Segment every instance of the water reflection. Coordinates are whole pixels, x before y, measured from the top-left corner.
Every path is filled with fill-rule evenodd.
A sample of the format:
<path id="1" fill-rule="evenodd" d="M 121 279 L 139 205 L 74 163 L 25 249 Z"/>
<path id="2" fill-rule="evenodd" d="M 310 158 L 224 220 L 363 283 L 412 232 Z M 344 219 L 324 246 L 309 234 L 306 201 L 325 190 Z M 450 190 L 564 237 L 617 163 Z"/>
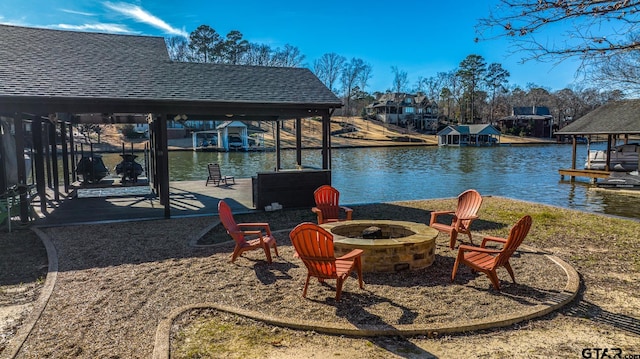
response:
<path id="1" fill-rule="evenodd" d="M 332 151 L 333 185 L 340 189 L 342 203 L 352 204 L 452 197 L 469 188 L 474 188 L 484 195 L 502 196 L 563 207 L 635 218 L 640 218 L 640 196 L 624 195 L 596 190 L 584 178 L 575 183 L 560 180 L 558 169 L 571 167 L 571 145 L 533 145 L 489 148 L 474 147 L 454 148 L 441 147 L 403 148 L 364 148 L 336 149 Z M 220 163 L 225 172 L 238 178 L 253 176 L 258 171 L 273 171 L 276 161 L 274 152 L 198 152 L 170 152 L 170 180 L 203 180 L 206 176 L 206 164 L 213 162 Z M 302 152 L 304 166 L 321 167 L 321 150 L 306 150 Z M 295 168 L 295 151 L 282 151 L 281 158 L 282 168 Z M 118 154 L 105 154 L 102 159 L 111 170 L 120 159 Z M 577 154 L 577 167 L 582 166 L 586 155 L 586 146 L 580 145 Z"/>

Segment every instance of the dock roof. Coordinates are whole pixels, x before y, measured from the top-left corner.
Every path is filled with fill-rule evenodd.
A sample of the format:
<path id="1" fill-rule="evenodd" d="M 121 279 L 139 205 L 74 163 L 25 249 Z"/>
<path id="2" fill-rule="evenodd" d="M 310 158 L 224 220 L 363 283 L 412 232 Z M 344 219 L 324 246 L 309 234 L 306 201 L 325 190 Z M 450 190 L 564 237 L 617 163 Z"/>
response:
<path id="1" fill-rule="evenodd" d="M 601 106 L 556 132 L 558 134 L 569 135 L 612 134 L 640 134 L 640 99 L 635 99 L 631 100 L 626 100 L 611 102 Z"/>
<path id="2" fill-rule="evenodd" d="M 241 114 L 288 116 L 313 115 L 314 111 L 342 107 L 341 101 L 307 68 L 295 68 L 231 65 L 204 63 L 184 63 L 170 61 L 163 37 L 157 37 L 78 32 L 0 25 L 0 110 L 7 112 L 27 112 L 47 114 L 57 112 L 81 113 L 92 112 L 102 113 L 115 112 L 214 114 Z"/>

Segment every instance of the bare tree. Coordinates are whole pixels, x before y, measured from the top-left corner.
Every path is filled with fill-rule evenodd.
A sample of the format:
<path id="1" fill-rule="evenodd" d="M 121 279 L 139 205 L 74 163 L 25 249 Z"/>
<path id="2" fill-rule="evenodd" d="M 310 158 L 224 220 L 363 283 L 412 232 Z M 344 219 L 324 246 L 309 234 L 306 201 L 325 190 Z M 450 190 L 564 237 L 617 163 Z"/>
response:
<path id="1" fill-rule="evenodd" d="M 639 62 L 637 53 L 640 48 L 640 19 L 638 15 L 640 11 L 640 1 L 636 0 L 500 0 L 500 4 L 485 18 L 480 19 L 476 28 L 478 35 L 476 40 L 503 37 L 511 38 L 515 50 L 525 54 L 523 60 L 560 61 L 569 58 L 579 58 L 582 62 L 581 70 L 600 83 L 606 83 L 610 89 L 611 85 L 619 84 L 636 92 L 640 89 L 638 69 Z M 566 29 L 559 32 L 559 28 Z"/>
<path id="2" fill-rule="evenodd" d="M 533 83 L 528 83 L 527 86 L 528 92 L 526 96 L 527 106 L 537 107 L 546 106 L 549 102 L 551 95 L 549 89 L 541 86 L 539 86 Z"/>
<path id="3" fill-rule="evenodd" d="M 336 92 L 338 91 L 334 87 L 341 73 L 346 60 L 346 58 L 335 53 L 325 53 L 321 58 L 314 61 L 314 67 L 313 69 L 315 74 L 331 91 Z"/>
<path id="4" fill-rule="evenodd" d="M 394 76 L 393 81 L 392 88 L 396 110 L 396 121 L 399 125 L 400 121 L 400 108 L 401 102 L 404 97 L 404 92 L 406 92 L 408 85 L 408 75 L 406 71 L 400 70 L 395 66 L 391 66 L 391 70 Z"/>
<path id="5" fill-rule="evenodd" d="M 624 90 L 628 92 L 636 95 L 640 94 L 640 51 L 631 51 L 623 53 L 619 53 L 607 56 L 605 61 L 601 61 L 593 65 L 593 71 L 587 72 L 587 78 L 597 84 L 599 88 L 608 89 L 616 88 Z"/>
<path id="6" fill-rule="evenodd" d="M 477 31 L 482 36 L 490 30 L 497 29 L 498 34 L 493 36 L 507 36 L 517 41 L 523 50 L 530 51 L 531 58 L 544 59 L 556 59 L 557 57 L 578 56 L 585 58 L 607 54 L 625 52 L 640 48 L 640 42 L 627 34 L 638 32 L 640 21 L 637 16 L 640 6 L 640 1 L 620 0 L 517 0 L 500 0 L 500 5 L 485 18 L 479 20 Z M 554 24 L 572 25 L 572 29 L 567 29 L 562 35 L 563 41 L 546 43 L 540 42 L 534 37 L 538 34 L 542 34 L 544 30 L 557 31 Z"/>
<path id="7" fill-rule="evenodd" d="M 289 44 L 286 44 L 283 49 L 277 48 L 272 55 L 272 61 L 274 66 L 287 67 L 300 67 L 304 61 L 305 55 L 301 54 L 299 48 Z"/>
<path id="8" fill-rule="evenodd" d="M 184 62 L 189 61 L 190 53 L 189 44 L 186 38 L 179 36 L 175 36 L 164 39 L 166 44 L 170 59 L 174 61 Z"/>
<path id="9" fill-rule="evenodd" d="M 368 82 L 371 78 L 372 74 L 372 67 L 371 65 L 367 63 L 363 63 L 362 66 L 359 77 L 358 78 L 358 85 L 359 83 L 360 90 L 364 92 L 367 86 L 368 86 Z"/>
<path id="10" fill-rule="evenodd" d="M 368 65 L 361 59 L 357 58 L 353 58 L 343 66 L 341 77 L 342 87 L 344 95 L 346 102 L 344 110 L 347 116 L 351 116 L 351 110 L 350 106 L 351 102 L 350 100 L 353 94 L 354 90 L 361 81 L 363 73 Z"/>
<path id="11" fill-rule="evenodd" d="M 446 80 L 446 73 L 440 71 L 436 76 L 432 76 L 422 80 L 425 95 L 431 100 L 435 100 L 438 96 L 441 91 Z"/>
<path id="12" fill-rule="evenodd" d="M 247 65 L 264 66 L 273 66 L 272 57 L 272 50 L 269 45 L 263 44 L 251 43 L 248 48 L 243 57 L 242 63 Z"/>

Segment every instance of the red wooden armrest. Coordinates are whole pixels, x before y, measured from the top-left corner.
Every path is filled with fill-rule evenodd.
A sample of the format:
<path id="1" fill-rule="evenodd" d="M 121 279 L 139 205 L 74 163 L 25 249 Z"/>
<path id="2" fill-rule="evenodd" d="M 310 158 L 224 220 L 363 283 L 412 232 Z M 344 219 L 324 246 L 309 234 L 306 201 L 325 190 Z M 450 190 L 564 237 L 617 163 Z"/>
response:
<path id="1" fill-rule="evenodd" d="M 507 239 L 502 238 L 498 237 L 490 236 L 486 236 L 485 238 L 484 236 L 482 243 L 481 242 L 481 247 L 485 247 L 485 245 L 487 242 L 494 241 L 492 242 L 506 243 Z"/>
<path id="2" fill-rule="evenodd" d="M 502 251 L 503 250 L 492 249 L 480 247 L 465 245 L 461 245 L 458 247 L 460 251 L 465 252 L 472 251 L 486 253 L 501 253 Z"/>
<path id="3" fill-rule="evenodd" d="M 336 258 L 336 260 L 351 260 L 356 258 L 362 255 L 363 251 L 364 250 L 359 249 L 355 249 L 343 256 Z"/>
<path id="4" fill-rule="evenodd" d="M 270 227 L 268 223 L 242 223 L 238 224 L 239 229 L 240 228 L 256 227 L 260 227 L 264 229 L 266 231 L 267 235 L 271 235 Z"/>

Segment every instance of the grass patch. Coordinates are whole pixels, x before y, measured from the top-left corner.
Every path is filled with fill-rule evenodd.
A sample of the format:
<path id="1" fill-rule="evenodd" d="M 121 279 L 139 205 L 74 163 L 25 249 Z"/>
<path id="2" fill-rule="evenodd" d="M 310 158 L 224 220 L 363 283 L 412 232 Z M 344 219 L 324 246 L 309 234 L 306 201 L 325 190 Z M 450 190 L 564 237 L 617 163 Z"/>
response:
<path id="1" fill-rule="evenodd" d="M 267 354 L 270 348 L 286 345 L 287 336 L 277 328 L 275 330 L 259 322 L 228 314 L 208 311 L 207 319 L 203 316 L 198 316 L 183 327 L 181 331 L 174 337 L 174 348 L 171 357 L 176 358 L 257 358 Z"/>

